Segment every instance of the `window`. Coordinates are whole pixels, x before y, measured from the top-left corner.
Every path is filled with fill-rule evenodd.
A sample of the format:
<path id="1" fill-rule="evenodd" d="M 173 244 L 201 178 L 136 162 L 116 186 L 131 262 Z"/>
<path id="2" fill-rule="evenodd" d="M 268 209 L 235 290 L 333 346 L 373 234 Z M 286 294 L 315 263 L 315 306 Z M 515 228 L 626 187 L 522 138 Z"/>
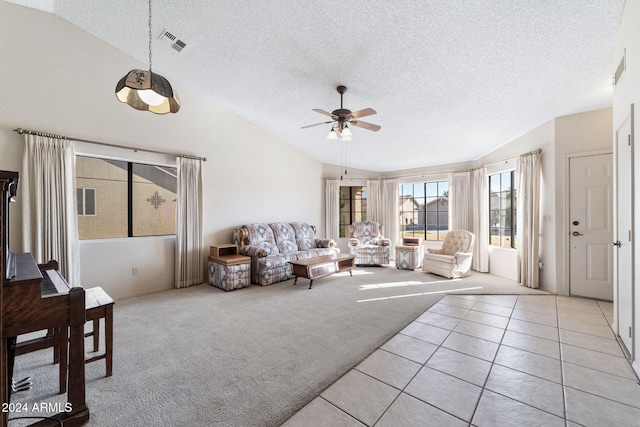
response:
<path id="1" fill-rule="evenodd" d="M 399 210 L 400 228 L 403 237 L 418 237 L 424 240 L 439 241 L 443 240 L 449 228 L 448 223 L 448 199 L 449 185 L 448 181 L 437 181 L 433 182 L 426 182 L 401 184 L 399 190 Z"/>
<path id="2" fill-rule="evenodd" d="M 516 175 L 515 171 L 509 171 L 489 176 L 490 196 L 489 218 L 490 226 L 490 244 L 508 248 L 516 248 L 516 239 L 517 235 L 516 220 L 517 216 L 516 207 Z"/>
<path id="3" fill-rule="evenodd" d="M 367 203 L 366 186 L 340 186 L 340 233 L 339 237 L 344 238 L 349 238 L 349 225 L 355 222 L 366 221 L 366 209 Z"/>
<path id="4" fill-rule="evenodd" d="M 79 216 L 88 216 L 95 215 L 96 210 L 95 201 L 95 189 L 91 188 L 77 188 L 77 207 Z"/>
<path id="5" fill-rule="evenodd" d="M 173 167 L 134 163 L 125 161 L 76 156 L 76 176 L 79 236 L 81 240 L 92 239 L 166 235 L 175 234 L 176 199 L 177 193 L 177 168 Z"/>

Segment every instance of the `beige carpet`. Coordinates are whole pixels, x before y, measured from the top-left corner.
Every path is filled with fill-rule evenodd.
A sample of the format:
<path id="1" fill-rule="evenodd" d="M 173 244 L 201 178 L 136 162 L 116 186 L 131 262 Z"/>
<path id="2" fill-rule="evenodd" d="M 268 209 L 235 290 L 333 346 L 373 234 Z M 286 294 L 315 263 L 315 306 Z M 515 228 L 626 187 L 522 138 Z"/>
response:
<path id="1" fill-rule="evenodd" d="M 484 274 L 474 274 L 468 278 L 449 280 L 417 271 L 398 270 L 393 267 L 354 268 L 352 278 L 345 272 L 315 281 L 310 291 L 306 279 L 294 286 L 292 280 L 265 287 L 255 286 L 227 293 L 206 284 L 117 302 L 115 307 L 114 376 L 104 378 L 104 361 L 87 365 L 87 400 L 91 413 L 91 426 L 278 426 L 447 293 L 474 293 L 491 294 L 540 293 L 501 278 Z M 64 395 L 57 395 L 57 369 L 51 363 L 51 349 L 17 357 L 14 378 L 32 376 L 35 383 L 32 390 L 15 394 L 11 402 L 24 403 L 64 401 Z M 28 412 L 11 416 L 40 415 Z M 25 425 L 15 420 L 11 426 Z"/>

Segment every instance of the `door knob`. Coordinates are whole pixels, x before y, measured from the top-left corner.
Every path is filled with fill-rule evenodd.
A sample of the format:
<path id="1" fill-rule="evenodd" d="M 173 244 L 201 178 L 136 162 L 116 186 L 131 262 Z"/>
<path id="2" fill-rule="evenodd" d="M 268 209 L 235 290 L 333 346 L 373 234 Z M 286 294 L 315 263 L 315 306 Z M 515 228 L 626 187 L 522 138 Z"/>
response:
<path id="1" fill-rule="evenodd" d="M 574 236 L 581 236 L 584 234 L 577 232 L 579 231 L 575 231 L 571 234 Z"/>
<path id="2" fill-rule="evenodd" d="M 621 246 L 621 242 L 619 241 L 615 241 L 617 242 L 612 242 L 611 245 L 614 246 L 620 247 Z"/>

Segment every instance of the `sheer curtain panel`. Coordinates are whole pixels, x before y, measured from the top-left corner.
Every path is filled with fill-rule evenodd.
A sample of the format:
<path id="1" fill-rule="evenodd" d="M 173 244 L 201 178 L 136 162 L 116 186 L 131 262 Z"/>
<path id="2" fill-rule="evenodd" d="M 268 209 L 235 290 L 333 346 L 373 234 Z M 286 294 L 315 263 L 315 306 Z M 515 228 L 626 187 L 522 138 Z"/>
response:
<path id="1" fill-rule="evenodd" d="M 398 219 L 398 211 L 399 183 L 397 179 L 390 179 L 386 180 L 383 180 L 382 191 L 382 219 L 380 222 L 383 226 L 384 235 L 391 241 L 391 253 L 393 257 L 395 253 L 394 246 L 402 239 L 399 234 Z"/>
<path id="2" fill-rule="evenodd" d="M 72 142 L 68 140 L 29 134 L 25 134 L 25 146 L 22 171 L 19 184 L 23 211 L 23 248 L 25 252 L 31 252 L 38 264 L 53 260 L 58 261 L 61 274 L 71 286 L 80 286 L 80 270 L 77 216 L 75 154 Z"/>
<path id="3" fill-rule="evenodd" d="M 470 172 L 461 172 L 452 174 L 451 185 L 451 206 L 452 216 L 451 218 L 453 230 L 470 230 L 470 221 L 469 217 L 470 201 Z"/>
<path id="4" fill-rule="evenodd" d="M 486 168 L 482 167 L 472 171 L 471 176 L 471 206 L 470 231 L 476 235 L 476 240 L 473 253 L 472 269 L 479 272 L 489 272 L 489 256 L 488 252 L 489 238 L 489 209 L 488 202 L 489 198 L 488 185 L 488 178 L 486 172 Z"/>
<path id="5" fill-rule="evenodd" d="M 380 186 L 380 181 L 376 180 L 367 180 L 367 220 L 370 221 L 381 223 L 382 217 L 381 195 Z"/>
<path id="6" fill-rule="evenodd" d="M 201 160 L 178 157 L 178 189 L 176 235 L 176 251 L 175 288 L 182 288 L 202 283 L 204 264 L 202 251 L 203 243 L 202 216 L 202 191 Z"/>
<path id="7" fill-rule="evenodd" d="M 539 270 L 538 266 L 539 254 L 539 231 L 540 209 L 540 149 L 532 153 L 522 156 L 518 159 L 517 172 L 517 211 L 518 243 L 517 247 L 518 259 L 518 283 L 531 288 L 539 288 Z"/>
<path id="8" fill-rule="evenodd" d="M 325 233 L 326 237 L 338 241 L 339 235 L 339 210 L 340 198 L 339 193 L 340 187 L 339 180 L 331 180 L 327 179 L 325 182 L 325 226 L 326 228 Z"/>

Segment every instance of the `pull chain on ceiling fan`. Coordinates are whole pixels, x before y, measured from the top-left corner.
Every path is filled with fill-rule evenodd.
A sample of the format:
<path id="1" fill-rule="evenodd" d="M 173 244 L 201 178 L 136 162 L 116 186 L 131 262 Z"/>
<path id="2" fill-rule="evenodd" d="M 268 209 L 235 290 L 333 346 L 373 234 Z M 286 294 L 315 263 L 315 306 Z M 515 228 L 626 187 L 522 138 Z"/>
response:
<path id="1" fill-rule="evenodd" d="M 314 111 L 332 118 L 333 120 L 304 126 L 301 129 L 312 127 L 325 124 L 333 124 L 327 138 L 337 140 L 340 136 L 343 141 L 351 141 L 352 132 L 348 125 L 351 125 L 376 132 L 381 129 L 381 126 L 374 124 L 357 120 L 357 119 L 371 115 L 376 114 L 375 109 L 368 108 L 354 112 L 343 107 L 343 94 L 347 91 L 347 87 L 341 85 L 336 88 L 340 96 L 340 108 L 335 110 L 330 113 L 321 109 L 312 109 Z"/>

